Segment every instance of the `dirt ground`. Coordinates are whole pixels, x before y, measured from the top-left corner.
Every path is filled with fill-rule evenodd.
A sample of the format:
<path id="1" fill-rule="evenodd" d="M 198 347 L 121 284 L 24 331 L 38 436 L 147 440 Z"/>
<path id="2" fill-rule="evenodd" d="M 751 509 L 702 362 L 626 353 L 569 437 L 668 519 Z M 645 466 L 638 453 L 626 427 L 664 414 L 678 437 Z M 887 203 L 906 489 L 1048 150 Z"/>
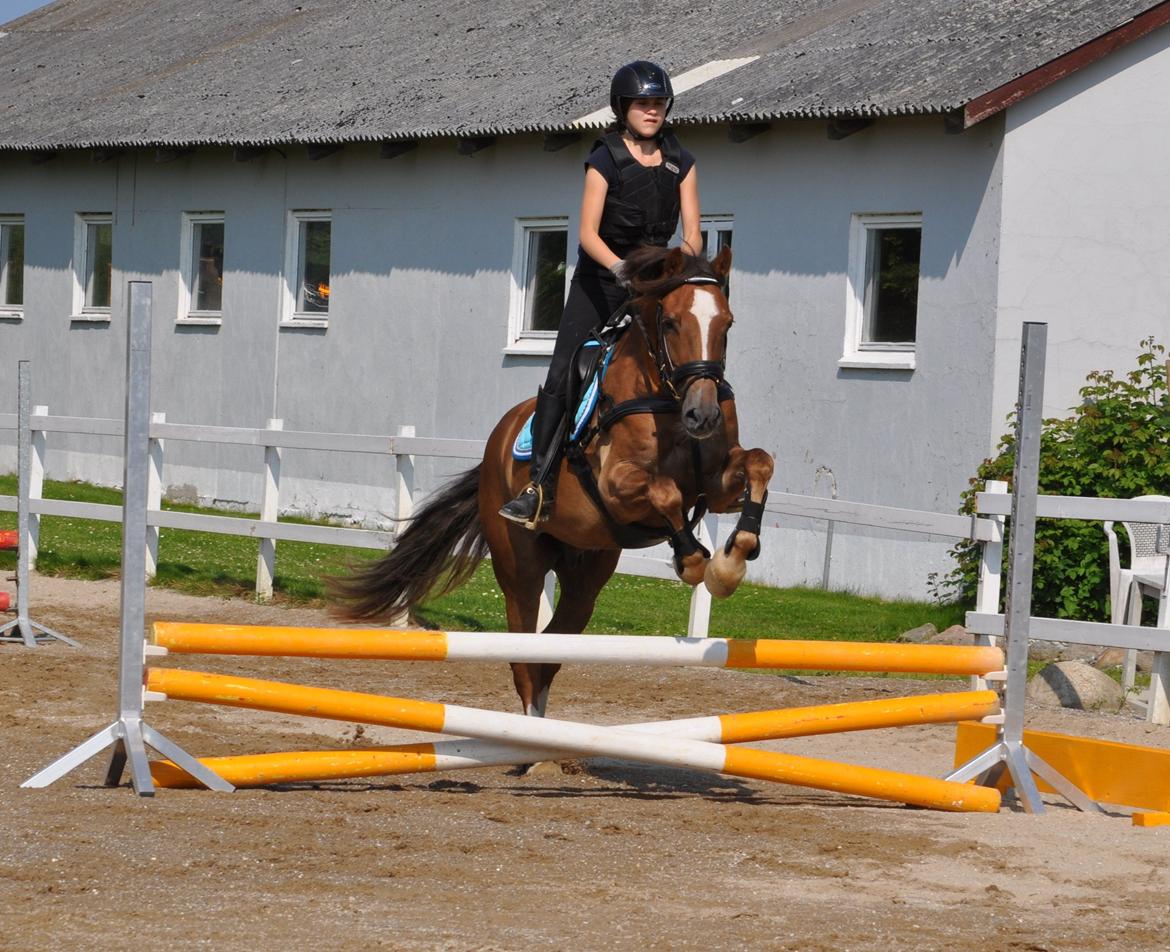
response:
<path id="1" fill-rule="evenodd" d="M 240 791 L 162 790 L 151 800 L 101 785 L 104 757 L 91 762 L 46 790 L 19 790 L 18 783 L 113 719 L 115 704 L 118 585 L 33 578 L 31 617 L 79 640 L 83 648 L 1 646 L 0 949 L 224 948 L 241 944 L 261 950 L 313 945 L 333 949 L 683 949 L 1134 950 L 1166 948 L 1170 828 L 1136 829 L 1120 809 L 1103 818 L 1084 815 L 1051 798 L 1046 816 L 944 814 L 809 790 L 731 779 L 699 772 L 600 760 L 520 777 L 508 768 Z M 870 678 L 790 678 L 707 669 L 643 669 L 595 666 L 563 670 L 554 687 L 550 716 L 616 723 L 934 691 L 940 682 Z M 517 709 L 506 666 L 190 657 L 163 663 L 506 710 Z M 190 704 L 150 704 L 146 720 L 196 755 L 319 748 L 420 739 L 398 731 Z M 762 746 L 937 775 L 951 766 L 953 727 L 932 726 L 780 742 Z M 151 591 L 149 618 L 284 624 L 330 624 L 325 613 Z M 1034 710 L 1031 726 L 1170 748 L 1170 729 L 1149 727 L 1134 717 Z"/>

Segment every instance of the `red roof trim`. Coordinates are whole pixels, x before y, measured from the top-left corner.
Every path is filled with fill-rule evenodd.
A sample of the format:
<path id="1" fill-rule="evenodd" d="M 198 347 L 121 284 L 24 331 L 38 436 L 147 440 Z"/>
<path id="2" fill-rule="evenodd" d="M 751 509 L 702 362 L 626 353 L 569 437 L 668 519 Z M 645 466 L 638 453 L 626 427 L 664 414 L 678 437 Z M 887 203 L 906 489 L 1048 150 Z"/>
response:
<path id="1" fill-rule="evenodd" d="M 1136 17 L 1129 22 L 1079 47 L 1020 77 L 970 101 L 963 109 L 963 126 L 968 128 L 997 113 L 1086 66 L 1133 42 L 1170 22 L 1170 2 L 1163 2 Z"/>

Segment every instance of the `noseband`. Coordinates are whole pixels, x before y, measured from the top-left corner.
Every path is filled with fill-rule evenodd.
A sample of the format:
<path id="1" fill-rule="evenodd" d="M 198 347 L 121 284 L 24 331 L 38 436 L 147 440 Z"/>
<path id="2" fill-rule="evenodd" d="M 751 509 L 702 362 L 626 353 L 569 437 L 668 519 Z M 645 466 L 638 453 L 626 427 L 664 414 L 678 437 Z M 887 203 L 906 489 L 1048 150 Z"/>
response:
<path id="1" fill-rule="evenodd" d="M 665 338 L 662 301 L 657 304 L 657 352 L 655 356 L 660 379 L 665 390 L 681 401 L 691 385 L 699 380 L 708 379 L 719 385 L 724 383 L 725 358 L 718 361 L 708 360 L 689 361 L 676 366 L 671 358 Z M 715 277 L 695 276 L 685 280 L 682 284 L 697 285 L 722 285 Z"/>

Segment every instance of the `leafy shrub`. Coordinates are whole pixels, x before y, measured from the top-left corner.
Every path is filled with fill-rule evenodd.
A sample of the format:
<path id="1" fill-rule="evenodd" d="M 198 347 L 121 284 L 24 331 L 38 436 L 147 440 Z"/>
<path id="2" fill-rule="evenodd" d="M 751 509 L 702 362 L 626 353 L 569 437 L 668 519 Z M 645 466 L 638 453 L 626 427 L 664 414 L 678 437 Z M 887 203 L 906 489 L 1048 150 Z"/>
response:
<path id="1" fill-rule="evenodd" d="M 1124 498 L 1153 493 L 1170 494 L 1170 403 L 1167 396 L 1166 348 L 1150 337 L 1141 341 L 1136 367 L 1120 377 L 1109 370 L 1091 372 L 1080 392 L 1083 401 L 1068 418 L 1045 419 L 1042 430 L 1040 457 L 1039 490 L 1041 494 L 1094 497 Z M 1038 616 L 1108 621 L 1109 570 L 1107 542 L 1100 522 L 1041 519 L 1037 520 L 1032 614 Z M 950 552 L 959 564 L 936 588 L 936 594 L 973 602 L 978 578 L 980 546 L 963 542 Z M 1014 427 L 1000 441 L 997 455 L 982 462 L 963 497 L 962 513 L 975 512 L 975 495 L 990 478 L 1011 482 L 1014 462 L 1015 440 Z M 1010 543 L 1004 540 L 1004 580 Z M 1123 556 L 1125 552 L 1124 527 L 1118 524 Z"/>

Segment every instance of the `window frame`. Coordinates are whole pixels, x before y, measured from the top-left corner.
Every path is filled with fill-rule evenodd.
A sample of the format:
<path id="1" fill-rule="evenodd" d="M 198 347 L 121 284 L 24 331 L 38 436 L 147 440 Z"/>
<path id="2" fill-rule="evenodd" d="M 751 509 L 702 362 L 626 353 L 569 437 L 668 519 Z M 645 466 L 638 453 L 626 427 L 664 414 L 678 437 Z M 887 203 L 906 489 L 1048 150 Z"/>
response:
<path id="1" fill-rule="evenodd" d="M 74 243 L 72 275 L 73 283 L 73 302 L 71 320 L 77 322 L 108 323 L 111 321 L 115 287 L 113 256 L 113 240 L 114 216 L 112 212 L 80 212 L 75 215 Z M 111 229 L 111 258 L 110 305 L 101 307 L 85 305 L 87 275 L 86 270 L 89 250 L 88 243 L 89 226 L 96 224 L 108 224 Z"/>
<path id="2" fill-rule="evenodd" d="M 284 277 L 282 284 L 281 327 L 312 328 L 327 329 L 333 309 L 334 273 L 332 247 L 332 227 L 334 217 L 332 209 L 289 209 L 286 221 L 286 231 Z M 300 274 L 300 235 L 302 223 L 325 221 L 330 224 L 330 292 L 329 309 L 324 312 L 296 312 L 298 282 L 303 280 Z"/>
<path id="3" fill-rule="evenodd" d="M 24 213 L 2 213 L 0 217 L 0 319 L 11 320 L 22 320 L 24 315 L 24 305 L 25 291 L 23 277 L 26 270 L 22 262 L 22 301 L 19 305 L 4 303 L 8 278 L 6 267 L 7 247 L 3 235 L 5 226 L 18 225 L 24 228 L 25 238 L 25 251 L 24 260 L 27 261 L 27 227 Z"/>
<path id="4" fill-rule="evenodd" d="M 569 240 L 569 216 L 555 216 L 517 217 L 514 221 L 513 259 L 510 276 L 510 293 L 508 327 L 508 339 L 503 353 L 518 355 L 548 356 L 552 354 L 557 332 L 547 331 L 534 331 L 525 328 L 527 305 L 527 271 L 530 254 L 530 236 L 541 232 L 564 231 L 566 238 L 566 267 L 565 300 L 570 286 L 569 259 L 571 249 Z"/>
<path id="5" fill-rule="evenodd" d="M 222 211 L 182 212 L 181 225 L 178 307 L 177 324 L 205 326 L 218 326 L 222 324 L 223 300 L 219 310 L 192 310 L 193 292 L 195 283 L 194 264 L 194 241 L 196 226 L 204 224 L 220 224 L 224 226 L 226 250 L 226 214 Z"/>
<path id="6" fill-rule="evenodd" d="M 703 214 L 700 221 L 700 233 L 709 232 L 714 234 L 718 243 L 718 233 L 723 231 L 734 233 L 734 216 L 730 214 Z M 708 249 L 707 256 L 712 259 L 716 256 Z M 716 253 L 720 250 L 716 247 Z"/>
<path id="7" fill-rule="evenodd" d="M 851 218 L 845 318 L 844 352 L 837 365 L 842 368 L 904 370 L 916 369 L 917 338 L 908 345 L 903 343 L 867 343 L 864 339 L 866 316 L 866 294 L 869 283 L 869 254 L 871 234 L 882 229 L 911 227 L 923 232 L 923 216 L 921 212 L 902 212 L 898 213 L 854 213 Z M 921 266 L 919 272 L 919 287 L 921 287 Z"/>

